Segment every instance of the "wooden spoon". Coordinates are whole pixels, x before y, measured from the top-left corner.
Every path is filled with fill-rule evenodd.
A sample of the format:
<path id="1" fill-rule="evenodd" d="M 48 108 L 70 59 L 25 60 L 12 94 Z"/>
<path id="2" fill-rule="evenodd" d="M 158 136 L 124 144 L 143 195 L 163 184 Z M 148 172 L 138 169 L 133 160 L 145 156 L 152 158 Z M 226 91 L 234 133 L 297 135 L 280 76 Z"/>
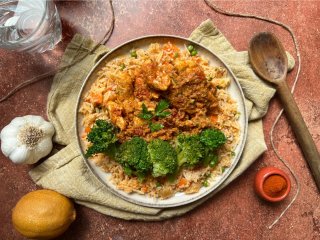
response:
<path id="1" fill-rule="evenodd" d="M 309 131 L 305 123 L 294 99 L 286 82 L 286 78 L 288 65 L 287 58 L 284 48 L 279 40 L 271 33 L 264 32 L 258 34 L 251 40 L 249 48 L 249 58 L 255 72 L 263 79 L 275 85 L 280 98 L 288 120 L 293 130 L 307 162 L 310 168 L 319 191 L 320 191 L 320 155 Z"/>

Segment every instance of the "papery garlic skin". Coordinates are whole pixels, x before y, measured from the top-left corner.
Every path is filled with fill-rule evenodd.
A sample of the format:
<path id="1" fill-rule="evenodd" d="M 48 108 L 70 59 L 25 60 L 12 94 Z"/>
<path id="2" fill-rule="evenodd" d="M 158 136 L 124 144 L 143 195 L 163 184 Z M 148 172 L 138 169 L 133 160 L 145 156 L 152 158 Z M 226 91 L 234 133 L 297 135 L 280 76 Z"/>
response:
<path id="1" fill-rule="evenodd" d="M 8 125 L 3 128 L 0 134 L 1 144 L 1 149 L 3 153 L 6 157 L 9 157 L 11 161 L 17 164 L 31 164 L 35 163 L 42 158 L 48 155 L 51 151 L 53 146 L 52 141 L 52 137 L 55 131 L 53 125 L 49 122 L 45 121 L 42 117 L 38 116 L 30 115 L 21 117 L 17 117 L 11 121 Z"/>

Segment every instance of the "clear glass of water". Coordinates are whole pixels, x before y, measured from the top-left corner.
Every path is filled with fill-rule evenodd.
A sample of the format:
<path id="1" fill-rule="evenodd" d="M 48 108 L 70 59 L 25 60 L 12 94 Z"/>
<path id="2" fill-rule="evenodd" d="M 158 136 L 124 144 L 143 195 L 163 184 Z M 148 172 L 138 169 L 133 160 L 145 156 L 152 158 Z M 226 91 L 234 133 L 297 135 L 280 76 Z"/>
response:
<path id="1" fill-rule="evenodd" d="M 49 50 L 53 49 L 56 44 L 61 40 L 61 23 L 59 15 L 53 0 L 0 0 L 0 48 L 19 51 L 38 52 L 40 53 Z"/>

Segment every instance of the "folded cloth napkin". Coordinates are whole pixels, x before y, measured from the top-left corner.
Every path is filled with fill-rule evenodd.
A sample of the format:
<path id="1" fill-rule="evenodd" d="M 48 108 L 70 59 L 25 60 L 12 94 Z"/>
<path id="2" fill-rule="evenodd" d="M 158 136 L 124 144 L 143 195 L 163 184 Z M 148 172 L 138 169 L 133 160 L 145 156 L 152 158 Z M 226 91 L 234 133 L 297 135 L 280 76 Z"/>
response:
<path id="1" fill-rule="evenodd" d="M 266 150 L 261 119 L 267 112 L 269 100 L 273 97 L 275 90 L 256 76 L 250 66 L 247 52 L 237 52 L 219 30 L 215 27 L 211 21 L 207 20 L 200 25 L 191 35 L 191 39 L 205 46 L 222 58 L 231 69 L 239 81 L 245 96 L 249 119 L 248 134 L 244 151 L 238 165 L 222 186 L 211 194 L 191 204 L 173 208 L 161 209 L 140 206 L 126 201 L 109 192 L 106 186 L 102 184 L 88 168 L 80 154 L 75 138 L 75 113 L 77 97 L 81 86 L 87 74 L 94 65 L 107 51 L 107 47 L 101 46 L 79 63 L 57 74 L 54 78 L 47 105 L 48 115 L 56 130 L 54 141 L 67 146 L 30 171 L 29 173 L 34 182 L 44 188 L 52 189 L 74 199 L 76 203 L 89 207 L 104 214 L 128 220 L 134 219 L 141 220 L 159 220 L 181 215 L 191 210 L 205 201 L 227 185 L 243 172 Z M 65 66 L 82 57 L 95 46 L 94 41 L 76 34 L 68 46 L 62 59 L 61 65 Z M 288 53 L 289 70 L 293 69 L 294 63 L 292 56 Z"/>

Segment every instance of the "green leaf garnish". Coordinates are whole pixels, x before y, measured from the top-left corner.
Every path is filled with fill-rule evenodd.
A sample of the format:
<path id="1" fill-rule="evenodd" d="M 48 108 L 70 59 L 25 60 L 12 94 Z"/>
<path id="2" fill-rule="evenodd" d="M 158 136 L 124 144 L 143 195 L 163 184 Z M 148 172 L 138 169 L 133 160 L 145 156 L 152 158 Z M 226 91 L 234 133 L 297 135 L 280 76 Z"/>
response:
<path id="1" fill-rule="evenodd" d="M 168 101 L 163 99 L 161 100 L 160 100 L 156 107 L 155 112 L 155 116 L 157 116 L 161 118 L 163 118 L 168 116 L 172 113 L 168 111 L 163 111 L 167 109 L 168 109 L 170 105 Z"/>
<path id="2" fill-rule="evenodd" d="M 166 111 L 162 112 L 156 113 L 156 117 L 157 116 L 160 118 L 164 118 L 172 114 L 170 113 L 172 112 Z"/>
<path id="3" fill-rule="evenodd" d="M 160 130 L 165 127 L 161 124 L 157 123 L 151 123 L 150 122 L 149 127 L 151 131 L 151 132 L 155 132 Z"/>
<path id="4" fill-rule="evenodd" d="M 162 100 L 159 101 L 155 109 L 155 111 L 154 113 L 148 110 L 145 104 L 143 102 L 142 106 L 142 110 L 140 114 L 137 116 L 140 118 L 148 121 L 149 127 L 152 133 L 153 132 L 158 131 L 165 127 L 161 124 L 157 123 L 152 123 L 151 120 L 155 117 L 164 118 L 170 115 L 172 113 L 169 111 L 164 111 L 169 108 L 170 104 L 167 100 L 162 99 Z"/>
<path id="5" fill-rule="evenodd" d="M 149 111 L 144 103 L 142 105 L 142 112 L 137 116 L 140 118 L 146 120 L 150 120 L 154 117 L 153 116 L 152 112 Z"/>
<path id="6" fill-rule="evenodd" d="M 155 109 L 156 114 L 165 110 L 169 107 L 170 104 L 169 103 L 167 100 L 161 99 L 158 103 Z"/>

